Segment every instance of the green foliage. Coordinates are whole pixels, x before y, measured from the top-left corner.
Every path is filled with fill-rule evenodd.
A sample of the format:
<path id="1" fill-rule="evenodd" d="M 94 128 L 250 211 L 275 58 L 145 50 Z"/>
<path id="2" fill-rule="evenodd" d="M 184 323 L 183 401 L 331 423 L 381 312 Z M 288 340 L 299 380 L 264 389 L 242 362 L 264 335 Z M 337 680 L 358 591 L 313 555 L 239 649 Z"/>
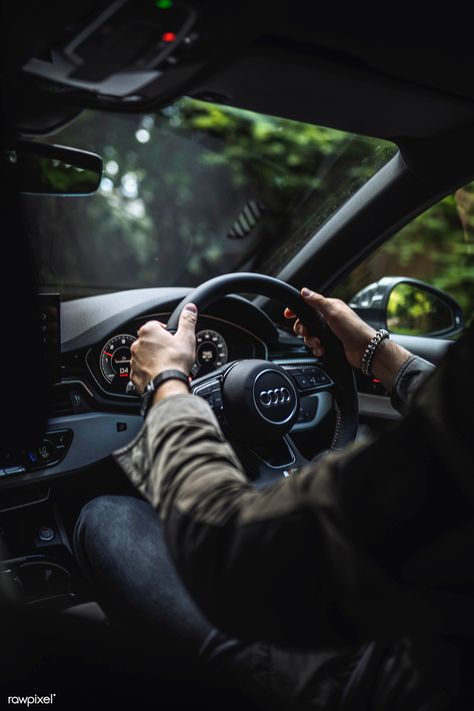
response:
<path id="1" fill-rule="evenodd" d="M 389 240 L 355 270 L 344 283 L 339 286 L 335 295 L 345 300 L 349 300 L 363 287 L 385 276 L 405 276 L 421 279 L 451 294 L 458 302 L 463 310 L 467 323 L 472 318 L 474 311 L 474 182 L 449 195 L 412 221 Z"/>
<path id="2" fill-rule="evenodd" d="M 275 274 L 307 241 L 322 223 L 395 153 L 394 144 L 330 129 L 184 98 L 154 115 L 130 116 L 85 112 L 55 137 L 54 142 L 94 151 L 103 155 L 105 170 L 100 193 L 88 198 L 26 197 L 31 235 L 43 286 L 59 289 L 65 298 L 118 289 L 179 284 L 192 286 L 212 276 L 244 267 Z M 469 317 L 474 304 L 474 190 L 472 185 L 451 195 L 414 220 L 361 265 L 339 289 L 338 294 L 346 300 L 368 284 L 386 275 L 416 276 L 452 293 Z M 229 231 L 250 200 L 259 205 L 263 216 L 249 234 L 240 240 L 228 238 Z"/>
<path id="3" fill-rule="evenodd" d="M 193 285 L 214 275 L 244 267 L 274 272 L 314 233 L 318 226 L 395 152 L 394 145 L 325 128 L 183 98 L 155 115 L 123 116 L 86 112 L 54 138 L 56 142 L 98 152 L 104 159 L 105 172 L 100 193 L 89 199 L 27 198 L 31 232 L 43 285 L 57 288 L 67 297 L 125 288 L 179 284 Z M 247 236 L 240 240 L 228 238 L 229 230 L 250 200 L 259 205 L 263 216 Z"/>
<path id="4" fill-rule="evenodd" d="M 409 283 L 400 283 L 391 292 L 387 306 L 387 326 L 391 333 L 411 335 L 427 335 L 439 333 L 452 329 L 455 325 L 452 313 L 445 303 L 429 292 Z"/>

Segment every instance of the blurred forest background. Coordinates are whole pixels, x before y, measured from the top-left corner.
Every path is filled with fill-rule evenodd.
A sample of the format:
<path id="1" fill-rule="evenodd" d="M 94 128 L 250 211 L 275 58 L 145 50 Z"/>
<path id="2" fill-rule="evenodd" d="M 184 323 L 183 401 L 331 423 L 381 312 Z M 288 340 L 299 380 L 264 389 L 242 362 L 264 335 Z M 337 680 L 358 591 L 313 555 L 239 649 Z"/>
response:
<path id="1" fill-rule="evenodd" d="M 357 268 L 352 273 L 336 290 L 335 296 L 348 300 L 361 289 L 385 276 L 406 276 L 423 280 L 449 293 L 461 306 L 467 324 L 474 314 L 474 181 L 449 195 L 412 221 L 377 250 Z"/>
<path id="2" fill-rule="evenodd" d="M 104 175 L 99 192 L 95 196 L 76 198 L 25 196 L 26 211 L 42 287 L 59 290 L 65 299 L 128 288 L 176 285 L 193 286 L 210 277 L 233 270 L 248 269 L 274 273 L 311 238 L 323 221 L 396 153 L 396 147 L 388 142 L 185 98 L 151 115 L 131 116 L 87 111 L 47 141 L 92 150 L 104 157 Z M 450 292 L 467 313 L 472 313 L 474 302 L 474 183 L 446 198 L 407 226 L 354 272 L 338 290 L 338 295 L 347 299 L 364 286 L 384 275 L 416 276 Z"/>

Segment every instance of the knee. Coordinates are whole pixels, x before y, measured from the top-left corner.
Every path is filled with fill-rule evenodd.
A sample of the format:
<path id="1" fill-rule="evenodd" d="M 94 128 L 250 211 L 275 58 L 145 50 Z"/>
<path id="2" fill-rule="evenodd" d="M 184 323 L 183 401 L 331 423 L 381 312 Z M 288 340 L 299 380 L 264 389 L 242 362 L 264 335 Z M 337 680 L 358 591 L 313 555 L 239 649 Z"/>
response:
<path id="1" fill-rule="evenodd" d="M 91 559 L 95 553 L 110 548 L 111 544 L 120 546 L 120 540 L 127 535 L 128 526 L 127 521 L 138 514 L 143 506 L 148 506 L 145 502 L 131 497 L 106 495 L 93 499 L 84 505 L 76 522 L 73 537 L 73 546 L 76 557 L 80 563 Z"/>
<path id="2" fill-rule="evenodd" d="M 88 541 L 93 541 L 103 528 L 104 518 L 106 519 L 113 505 L 113 500 L 117 497 L 101 496 L 86 503 L 82 509 L 76 522 L 73 535 L 73 547 L 76 557 L 81 564 L 86 557 L 85 553 Z"/>
<path id="3" fill-rule="evenodd" d="M 100 532 L 104 523 L 113 511 L 116 505 L 116 500 L 120 497 L 110 496 L 101 496 L 87 502 L 82 509 L 76 522 L 74 534 L 74 539 L 82 539 L 86 532 Z"/>

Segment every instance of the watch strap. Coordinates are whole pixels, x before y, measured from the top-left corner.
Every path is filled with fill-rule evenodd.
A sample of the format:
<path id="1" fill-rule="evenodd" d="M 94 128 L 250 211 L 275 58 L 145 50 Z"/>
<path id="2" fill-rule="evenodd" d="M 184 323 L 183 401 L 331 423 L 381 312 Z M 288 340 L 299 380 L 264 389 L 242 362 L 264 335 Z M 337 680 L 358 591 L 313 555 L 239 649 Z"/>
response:
<path id="1" fill-rule="evenodd" d="M 154 393 L 163 383 L 169 380 L 179 380 L 186 384 L 189 391 L 189 380 L 187 375 L 182 371 L 175 369 L 167 369 L 160 373 L 148 383 L 142 395 L 142 399 L 141 412 L 144 417 L 150 408 L 152 401 L 152 397 Z"/>

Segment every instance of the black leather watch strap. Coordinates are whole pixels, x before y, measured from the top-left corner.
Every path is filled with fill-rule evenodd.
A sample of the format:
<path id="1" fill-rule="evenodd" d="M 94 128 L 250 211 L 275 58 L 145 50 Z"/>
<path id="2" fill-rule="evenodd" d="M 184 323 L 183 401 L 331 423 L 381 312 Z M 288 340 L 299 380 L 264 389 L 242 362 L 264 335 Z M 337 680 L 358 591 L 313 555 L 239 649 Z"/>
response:
<path id="1" fill-rule="evenodd" d="M 153 378 L 147 385 L 142 395 L 141 413 L 144 417 L 150 408 L 153 398 L 154 392 L 165 382 L 169 380 L 179 380 L 186 384 L 189 391 L 189 380 L 187 375 L 182 371 L 175 369 L 169 369 L 163 371 Z"/>

